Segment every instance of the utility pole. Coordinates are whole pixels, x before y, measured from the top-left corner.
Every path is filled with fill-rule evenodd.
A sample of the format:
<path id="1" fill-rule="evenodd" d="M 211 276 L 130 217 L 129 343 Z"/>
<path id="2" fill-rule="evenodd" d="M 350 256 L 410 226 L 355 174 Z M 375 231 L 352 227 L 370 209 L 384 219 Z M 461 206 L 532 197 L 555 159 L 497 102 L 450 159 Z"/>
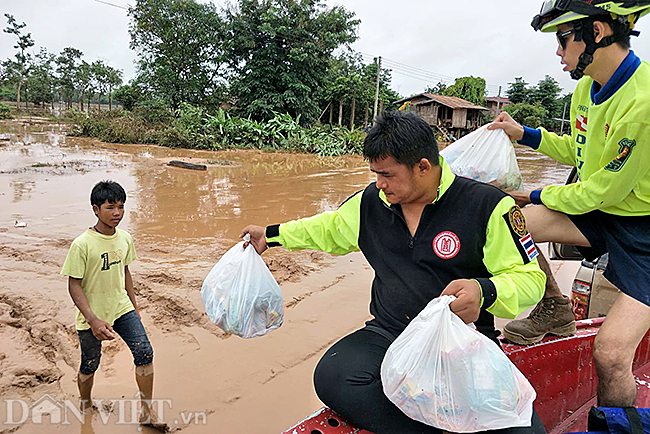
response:
<path id="1" fill-rule="evenodd" d="M 565 119 L 566 112 L 567 102 L 565 102 L 564 105 L 562 117 L 561 126 L 560 134 L 562 135 L 563 134 L 563 130 Z"/>
<path id="2" fill-rule="evenodd" d="M 380 83 L 381 61 L 382 59 L 380 55 L 378 58 L 377 78 L 376 83 L 376 91 L 374 104 L 373 119 L 373 125 L 378 115 L 377 111 L 378 107 L 379 91 L 380 87 Z"/>
<path id="3" fill-rule="evenodd" d="M 497 103 L 497 110 L 496 115 L 499 115 L 500 113 L 500 107 L 501 103 L 500 98 L 501 100 L 501 94 L 502 86 L 499 86 L 498 96 Z"/>

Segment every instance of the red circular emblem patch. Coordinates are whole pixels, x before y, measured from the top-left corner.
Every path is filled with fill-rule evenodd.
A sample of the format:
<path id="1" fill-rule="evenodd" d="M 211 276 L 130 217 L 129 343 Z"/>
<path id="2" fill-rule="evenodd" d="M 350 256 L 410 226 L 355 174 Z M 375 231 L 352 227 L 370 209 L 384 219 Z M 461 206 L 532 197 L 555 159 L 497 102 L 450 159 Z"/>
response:
<path id="1" fill-rule="evenodd" d="M 433 243 L 433 250 L 437 256 L 443 259 L 450 259 L 456 256 L 460 249 L 460 241 L 457 235 L 450 231 L 445 231 L 440 233 L 434 238 Z"/>

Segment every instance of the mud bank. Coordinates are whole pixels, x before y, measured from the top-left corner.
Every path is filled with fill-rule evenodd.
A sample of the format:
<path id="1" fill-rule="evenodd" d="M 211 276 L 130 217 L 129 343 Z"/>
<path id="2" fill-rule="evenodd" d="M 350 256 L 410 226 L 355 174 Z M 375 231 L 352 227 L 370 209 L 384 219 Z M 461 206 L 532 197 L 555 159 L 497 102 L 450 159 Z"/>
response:
<path id="1" fill-rule="evenodd" d="M 91 187 L 100 179 L 115 179 L 127 190 L 126 216 L 120 226 L 132 233 L 139 259 L 130 267 L 144 323 L 154 347 L 156 375 L 154 396 L 165 401 L 162 414 L 173 430 L 191 433 L 246 434 L 278 433 L 321 406 L 312 388 L 311 376 L 318 359 L 329 346 L 345 334 L 359 328 L 368 317 L 369 291 L 372 273 L 361 254 L 336 257 L 318 252 L 289 252 L 276 248 L 263 256 L 282 288 L 286 307 L 284 326 L 265 337 L 249 340 L 228 336 L 209 322 L 200 300 L 200 288 L 204 277 L 221 255 L 236 242 L 241 229 L 248 224 L 271 224 L 332 209 L 373 179 L 360 157 L 322 158 L 309 155 L 268 154 L 254 151 L 203 152 L 144 146 L 105 144 L 95 140 L 65 137 L 65 127 L 33 119 L 0 122 L 0 393 L 0 433 L 79 433 L 137 433 L 140 427 L 130 422 L 130 407 L 124 403 L 135 398 L 137 391 L 130 352 L 119 339 L 105 344 L 101 364 L 95 381 L 94 398 L 103 400 L 103 406 L 83 424 L 71 413 L 64 424 L 51 415 L 38 424 L 31 407 L 24 423 L 8 425 L 7 399 L 22 399 L 27 405 L 43 399 L 59 404 L 77 401 L 75 375 L 80 361 L 73 306 L 67 292 L 66 279 L 58 274 L 72 239 L 95 222 L 88 200 Z M 523 174 L 529 188 L 564 182 L 568 169 L 519 148 Z M 172 159 L 207 165 L 208 171 L 194 171 L 165 166 Z M 21 404 L 15 401 L 10 413 L 15 422 L 23 417 Z M 16 227 L 17 222 L 25 222 L 27 227 Z M 123 400 L 111 406 L 110 400 Z"/>

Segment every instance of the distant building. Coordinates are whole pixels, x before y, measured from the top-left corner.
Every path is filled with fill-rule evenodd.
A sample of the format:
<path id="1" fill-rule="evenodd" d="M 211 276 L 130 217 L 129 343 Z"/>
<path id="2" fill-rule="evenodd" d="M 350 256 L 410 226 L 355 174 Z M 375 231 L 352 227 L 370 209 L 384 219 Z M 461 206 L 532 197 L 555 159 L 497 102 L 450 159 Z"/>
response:
<path id="1" fill-rule="evenodd" d="M 408 108 L 412 112 L 423 118 L 429 125 L 440 127 L 453 134 L 457 138 L 477 128 L 480 126 L 481 114 L 489 109 L 456 97 L 423 93 L 397 101 L 393 103 L 401 108 Z"/>
<path id="2" fill-rule="evenodd" d="M 511 103 L 507 97 L 485 97 L 486 105 L 492 118 L 496 117 L 500 112 Z"/>

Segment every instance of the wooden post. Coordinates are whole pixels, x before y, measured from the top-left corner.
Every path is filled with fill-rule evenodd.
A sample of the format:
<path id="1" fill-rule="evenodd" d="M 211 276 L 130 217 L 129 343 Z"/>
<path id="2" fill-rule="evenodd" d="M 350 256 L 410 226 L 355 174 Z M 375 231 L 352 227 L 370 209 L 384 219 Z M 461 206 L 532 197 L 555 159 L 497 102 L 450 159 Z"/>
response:
<path id="1" fill-rule="evenodd" d="M 19 79 L 17 89 L 17 93 L 16 100 L 17 102 L 16 107 L 19 111 L 20 107 L 20 101 L 22 82 L 22 75 Z"/>
<path id="2" fill-rule="evenodd" d="M 369 103 L 366 103 L 365 110 L 364 121 L 363 128 L 366 128 L 368 124 L 369 110 Z"/>
<path id="3" fill-rule="evenodd" d="M 351 112 L 350 123 L 350 130 L 354 130 L 355 118 L 356 100 L 354 97 L 352 100 Z"/>
<path id="4" fill-rule="evenodd" d="M 343 102 L 341 99 L 339 102 L 339 112 L 338 125 L 341 126 L 342 126 L 343 108 Z"/>
<path id="5" fill-rule="evenodd" d="M 376 90 L 374 106 L 373 117 L 373 124 L 378 114 L 377 112 L 379 95 L 380 83 L 381 60 L 381 56 L 378 57 L 377 69 Z"/>
<path id="6" fill-rule="evenodd" d="M 333 101 L 331 101 L 329 111 L 329 125 L 331 125 L 333 121 Z"/>
<path id="7" fill-rule="evenodd" d="M 497 100 L 497 108 L 496 115 L 498 116 L 500 113 L 500 108 L 501 102 L 500 100 L 501 96 L 501 92 L 502 88 L 503 87 L 499 86 L 499 90 Z"/>

